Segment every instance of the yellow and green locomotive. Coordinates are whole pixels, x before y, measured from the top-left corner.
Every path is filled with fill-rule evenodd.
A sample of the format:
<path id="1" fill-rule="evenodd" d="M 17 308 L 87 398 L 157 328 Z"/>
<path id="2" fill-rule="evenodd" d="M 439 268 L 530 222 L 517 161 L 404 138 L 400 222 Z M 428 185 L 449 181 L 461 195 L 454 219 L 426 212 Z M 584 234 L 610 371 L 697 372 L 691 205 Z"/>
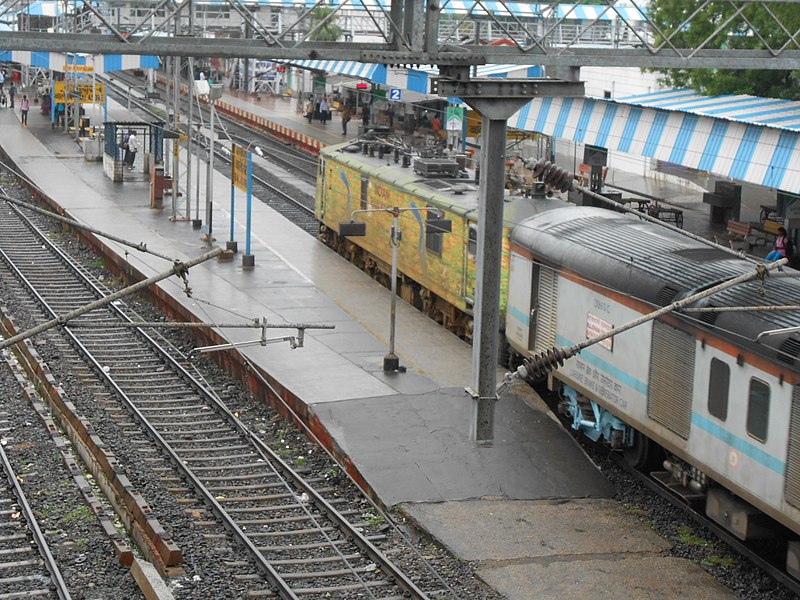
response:
<path id="1" fill-rule="evenodd" d="M 398 293 L 401 298 L 464 339 L 472 340 L 472 307 L 475 289 L 479 188 L 474 172 L 466 169 L 464 157 L 427 158 L 408 155 L 406 151 L 381 140 L 366 140 L 329 146 L 321 150 L 319 157 L 315 208 L 323 241 L 360 268 L 388 286 L 391 282 L 391 232 L 393 208 L 408 209 L 399 213 L 399 230 L 403 238 L 398 248 Z M 509 266 L 509 234 L 514 225 L 539 212 L 564 203 L 559 200 L 546 198 L 544 194 L 509 194 L 505 197 L 501 293 L 501 310 L 505 312 Z M 366 224 L 366 236 L 347 238 L 339 235 L 340 224 L 352 220 Z M 452 230 L 445 233 L 426 226 L 426 220 L 452 220 Z"/>

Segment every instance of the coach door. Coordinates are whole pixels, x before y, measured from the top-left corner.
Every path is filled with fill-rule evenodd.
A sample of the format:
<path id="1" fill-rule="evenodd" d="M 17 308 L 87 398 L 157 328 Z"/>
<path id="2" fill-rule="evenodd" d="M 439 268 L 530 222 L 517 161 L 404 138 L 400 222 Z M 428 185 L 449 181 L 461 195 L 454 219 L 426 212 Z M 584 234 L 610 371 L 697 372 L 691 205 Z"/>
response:
<path id="1" fill-rule="evenodd" d="M 688 439 L 690 430 L 696 342 L 693 337 L 677 329 L 659 321 L 654 321 L 653 325 L 648 394 L 648 417 L 659 423 L 683 439 Z"/>
<path id="2" fill-rule="evenodd" d="M 787 454 L 784 493 L 786 501 L 795 507 L 800 509 L 800 386 L 794 386 L 792 396 L 792 401 L 789 434 L 789 438 Z"/>
<path id="3" fill-rule="evenodd" d="M 556 338 L 558 296 L 558 276 L 556 271 L 552 268 L 534 263 L 531 280 L 532 284 L 531 296 L 532 300 L 529 337 L 529 350 L 535 353 L 543 352 L 555 346 Z"/>

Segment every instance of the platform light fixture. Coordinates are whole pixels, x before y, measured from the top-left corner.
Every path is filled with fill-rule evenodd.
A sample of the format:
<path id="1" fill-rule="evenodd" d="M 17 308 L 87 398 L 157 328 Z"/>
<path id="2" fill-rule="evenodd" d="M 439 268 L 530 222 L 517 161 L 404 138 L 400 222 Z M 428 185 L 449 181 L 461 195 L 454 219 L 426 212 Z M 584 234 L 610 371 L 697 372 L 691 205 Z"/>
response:
<path id="1" fill-rule="evenodd" d="M 438 218 L 425 220 L 426 233 L 448 233 L 452 231 L 452 221 L 440 218 L 440 211 L 432 207 L 395 207 L 391 208 L 367 209 L 356 210 L 351 213 L 350 222 L 339 222 L 339 235 L 343 237 L 366 237 L 367 223 L 355 221 L 355 214 L 366 213 L 382 212 L 391 214 L 393 218 L 390 233 L 390 242 L 392 247 L 390 328 L 389 352 L 383 359 L 383 372 L 405 372 L 405 367 L 401 368 L 395 350 L 396 312 L 397 288 L 397 261 L 399 245 L 402 239 L 402 233 L 399 229 L 399 216 L 401 212 L 414 211 L 433 212 Z"/>
<path id="2" fill-rule="evenodd" d="M 213 188 L 215 131 L 214 123 L 215 119 L 215 103 L 222 95 L 223 85 L 210 83 L 206 80 L 196 81 L 196 84 L 206 84 L 197 86 L 199 95 L 206 95 L 210 106 L 209 135 L 209 159 L 207 164 L 206 185 L 206 239 L 210 245 L 214 239 L 212 234 L 213 224 Z M 200 87 L 204 92 L 206 86 L 209 88 L 207 94 L 200 93 Z"/>

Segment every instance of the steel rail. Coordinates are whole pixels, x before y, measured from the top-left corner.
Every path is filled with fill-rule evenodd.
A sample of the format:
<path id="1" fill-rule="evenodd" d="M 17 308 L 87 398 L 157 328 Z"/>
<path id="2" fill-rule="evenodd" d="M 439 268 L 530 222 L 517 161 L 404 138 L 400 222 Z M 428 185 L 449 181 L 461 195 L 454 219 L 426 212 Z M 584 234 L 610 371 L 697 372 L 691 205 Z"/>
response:
<path id="1" fill-rule="evenodd" d="M 287 193 L 254 174 L 253 179 L 260 185 L 264 187 L 271 193 L 279 197 L 308 216 L 316 217 L 314 210 L 306 206 Z M 310 176 L 313 174 L 280 157 L 265 144 L 262 149 L 270 158 L 287 166 L 301 171 Z M 133 97 L 131 101 L 140 109 L 155 117 L 161 118 L 159 114 L 152 111 L 146 103 Z M 215 150 L 215 158 L 228 165 L 232 162 L 230 156 L 221 150 Z M 218 114 L 218 119 L 228 121 L 240 127 L 243 125 L 232 119 Z M 275 139 L 266 132 L 257 132 L 267 141 L 274 143 Z M 110 80 L 107 84 L 118 91 L 122 88 Z M 208 150 L 209 145 L 195 138 L 196 143 L 202 145 L 204 149 Z"/>
<path id="2" fill-rule="evenodd" d="M 771 577 L 788 588 L 800 597 L 800 582 L 779 567 L 765 559 L 758 553 L 717 523 L 695 510 L 675 493 L 656 480 L 631 466 L 619 453 L 609 452 L 615 463 L 638 480 L 649 489 L 665 499 L 691 517 L 696 523 L 711 530 L 713 534 L 767 573 Z"/>
<path id="3" fill-rule="evenodd" d="M 146 340 L 150 347 L 160 355 L 178 375 L 185 379 L 196 391 L 212 403 L 228 420 L 233 429 L 252 442 L 255 448 L 275 471 L 277 464 L 284 473 L 290 474 L 293 483 L 313 498 L 316 506 L 325 512 L 334 524 L 374 562 L 380 565 L 395 583 L 417 599 L 424 600 L 428 597 L 342 516 L 281 460 L 262 442 L 213 394 L 144 331 L 136 330 Z M 183 474 L 238 541 L 249 551 L 269 580 L 278 590 L 282 598 L 293 599 L 298 597 L 288 584 L 266 559 L 209 490 L 151 423 L 125 391 L 103 367 L 86 346 L 68 326 L 63 329 L 74 345 L 92 365 L 94 369 L 117 393 L 123 402 L 156 443 L 164 450 L 178 470 Z M 42 241 L 86 284 L 97 293 L 102 293 L 71 260 L 65 253 L 46 237 L 42 236 Z M 54 314 L 46 299 L 41 296 L 23 274 L 19 272 L 18 276 L 31 291 L 47 312 Z M 119 307 L 112 305 L 108 308 L 130 321 Z"/>
<path id="4" fill-rule="evenodd" d="M 62 575 L 46 541 L 45 537 L 31 508 L 2 445 L 0 445 L 0 456 L 6 476 L 12 488 L 26 520 L 29 529 L 49 572 L 59 598 L 63 600 L 71 600 L 71 596 Z"/>
<path id="5" fill-rule="evenodd" d="M 93 227 L 36 206 L 30 203 L 13 198 L 5 194 L 0 194 L 0 199 L 15 205 L 20 206 L 37 213 L 79 229 L 86 231 L 135 249 L 144 253 L 148 253 L 171 262 L 175 262 L 175 258 L 160 253 L 152 250 L 148 249 L 146 244 L 142 242 L 133 242 L 107 232 L 97 229 Z"/>
<path id="6" fill-rule="evenodd" d="M 228 115 L 222 114 L 217 109 L 217 119 L 221 122 L 215 130 L 227 135 L 223 122 L 241 128 L 247 128 L 246 137 L 237 133 L 232 136 L 240 140 L 247 140 L 245 144 L 252 140 L 252 134 L 255 133 L 268 143 L 260 146 L 262 150 L 271 159 L 286 167 L 300 171 L 312 180 L 316 180 L 316 160 L 312 161 L 304 152 L 296 150 L 298 160 L 314 162 L 313 170 L 306 169 L 281 156 L 281 154 L 289 154 L 285 151 L 281 151 L 270 147 L 270 144 L 279 144 L 285 147 L 285 142 L 277 138 L 268 131 L 253 128 L 249 124 L 245 124 Z M 107 88 L 111 89 L 123 99 L 132 102 L 141 110 L 156 118 L 160 119 L 161 115 L 152 110 L 146 101 L 129 97 L 123 84 L 114 79 L 105 79 Z M 206 123 L 199 118 L 196 122 L 190 124 L 190 126 L 198 125 Z M 181 101 L 187 103 L 191 100 L 181 93 Z M 224 150 L 222 155 L 216 151 L 214 156 L 224 156 Z M 117 74 L 117 80 L 124 81 L 124 79 Z"/>
<path id="7" fill-rule="evenodd" d="M 114 379 L 107 373 L 82 342 L 69 328 L 65 326 L 64 331 L 72 343 L 92 365 L 99 376 L 105 379 L 143 427 L 147 430 L 148 434 L 168 456 L 173 464 L 190 483 L 217 515 L 237 540 L 247 549 L 263 572 L 285 600 L 300 600 L 275 569 L 267 562 L 251 540 L 239 527 L 228 513 L 222 507 L 216 498 L 185 463 Z M 55 314 L 49 304 L 14 264 L 1 248 L 0 256 L 15 268 L 21 280 L 48 313 Z M 43 241 L 60 256 L 62 261 L 69 258 L 48 240 L 46 236 L 41 236 Z M 65 265 L 73 271 L 80 279 L 85 280 L 85 275 L 69 260 Z M 23 339 L 21 334 L 3 341 L 5 347 L 7 341 Z"/>

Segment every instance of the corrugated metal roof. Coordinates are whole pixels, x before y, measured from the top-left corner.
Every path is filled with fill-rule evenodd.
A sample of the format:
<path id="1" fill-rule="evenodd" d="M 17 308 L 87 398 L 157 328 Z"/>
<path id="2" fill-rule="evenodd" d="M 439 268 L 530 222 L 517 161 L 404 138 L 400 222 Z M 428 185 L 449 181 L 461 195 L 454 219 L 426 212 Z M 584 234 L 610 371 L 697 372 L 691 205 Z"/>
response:
<path id="1" fill-rule="evenodd" d="M 160 64 L 158 56 L 109 54 L 103 55 L 79 55 L 51 52 L 9 51 L 0 50 L 0 62 L 14 62 L 35 67 L 50 69 L 54 71 L 64 72 L 66 65 L 92 65 L 94 73 L 100 73 L 139 68 L 158 68 Z"/>
<path id="2" fill-rule="evenodd" d="M 786 127 L 796 118 L 800 103 L 744 96 L 730 96 L 711 98 L 699 96 L 688 90 L 670 90 L 638 97 L 639 102 L 630 102 L 630 98 L 615 100 L 584 98 L 537 98 L 527 104 L 507 121 L 510 127 L 547 134 L 559 138 L 603 147 L 611 150 L 664 161 L 730 178 L 793 192 L 800 191 L 800 127 Z"/>
<path id="3" fill-rule="evenodd" d="M 384 65 L 369 64 L 352 61 L 299 60 L 288 63 L 298 67 L 323 71 L 332 74 L 343 75 L 371 81 L 375 83 L 409 90 L 425 94 L 429 93 L 429 77 L 438 75 L 438 68 L 430 65 L 420 65 L 414 69 L 391 68 Z M 538 77 L 542 75 L 542 70 L 540 66 L 517 65 L 480 65 L 477 69 L 478 76 L 499 78 L 508 77 Z"/>
<path id="4" fill-rule="evenodd" d="M 752 124 L 757 124 L 792 130 L 800 130 L 800 102 L 744 95 L 702 96 L 689 89 L 675 89 L 620 98 L 616 100 L 622 103 L 671 111 L 676 111 Z"/>

